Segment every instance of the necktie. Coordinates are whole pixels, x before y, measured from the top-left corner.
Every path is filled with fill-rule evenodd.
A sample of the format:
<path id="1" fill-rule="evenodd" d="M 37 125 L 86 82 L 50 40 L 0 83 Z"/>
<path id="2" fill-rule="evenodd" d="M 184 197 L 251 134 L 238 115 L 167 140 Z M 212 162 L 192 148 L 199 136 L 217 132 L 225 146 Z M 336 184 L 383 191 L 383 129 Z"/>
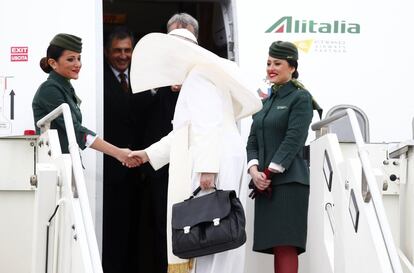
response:
<path id="1" fill-rule="evenodd" d="M 128 84 L 126 80 L 126 75 L 124 73 L 120 73 L 119 75 L 120 81 L 121 86 L 124 92 L 128 92 Z"/>

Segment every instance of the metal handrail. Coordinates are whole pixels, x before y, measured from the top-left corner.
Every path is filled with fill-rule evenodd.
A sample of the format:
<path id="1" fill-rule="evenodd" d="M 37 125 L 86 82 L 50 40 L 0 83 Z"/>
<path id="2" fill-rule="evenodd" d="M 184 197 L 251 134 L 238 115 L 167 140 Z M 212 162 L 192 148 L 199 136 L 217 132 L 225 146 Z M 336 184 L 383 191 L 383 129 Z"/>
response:
<path id="1" fill-rule="evenodd" d="M 93 271 L 95 273 L 101 273 L 103 272 L 100 260 L 100 256 L 93 223 L 92 216 L 87 193 L 79 149 L 76 139 L 75 134 L 71 112 L 68 103 L 63 103 L 47 115 L 37 122 L 37 125 L 41 130 L 43 132 L 49 129 L 52 121 L 63 114 L 65 128 L 68 140 L 70 156 L 72 161 L 74 178 L 80 204 L 82 216 L 85 226 L 86 236 L 89 248 L 89 253 L 91 260 Z"/>
<path id="2" fill-rule="evenodd" d="M 368 152 L 364 147 L 364 143 L 361 131 L 360 130 L 356 116 L 355 111 L 351 109 L 347 109 L 337 113 L 328 118 L 312 124 L 311 128 L 315 131 L 319 130 L 325 127 L 329 124 L 343 117 L 348 116 L 353 134 L 354 136 L 358 152 L 362 167 L 365 173 L 366 179 L 372 199 L 373 206 L 385 245 L 391 266 L 394 273 L 403 273 L 397 250 L 394 243 L 391 231 L 386 221 L 387 218 L 384 207 L 382 205 L 382 200 L 374 174 L 373 174 Z"/>
<path id="3" fill-rule="evenodd" d="M 343 111 L 341 111 L 333 115 L 318 122 L 314 123 L 311 125 L 311 129 L 314 131 L 320 130 L 321 128 L 325 127 L 334 121 L 335 121 L 343 117 L 348 115 L 347 111 L 345 110 Z"/>
<path id="4" fill-rule="evenodd" d="M 335 232 L 335 222 L 333 214 L 333 207 L 331 203 L 326 203 L 325 206 L 325 210 L 327 213 L 327 214 L 331 228 L 333 235 Z"/>
<path id="5" fill-rule="evenodd" d="M 339 110 L 344 110 L 349 108 L 354 110 L 357 114 L 359 114 L 362 119 L 363 123 L 360 127 L 361 127 L 361 131 L 363 131 L 363 137 L 365 141 L 365 142 L 369 142 L 370 140 L 369 121 L 367 116 L 362 109 L 358 108 L 357 106 L 346 104 L 341 104 L 335 106 L 328 110 L 327 114 L 326 112 L 326 117 L 330 117 L 331 116 L 335 113 L 341 111 Z"/>

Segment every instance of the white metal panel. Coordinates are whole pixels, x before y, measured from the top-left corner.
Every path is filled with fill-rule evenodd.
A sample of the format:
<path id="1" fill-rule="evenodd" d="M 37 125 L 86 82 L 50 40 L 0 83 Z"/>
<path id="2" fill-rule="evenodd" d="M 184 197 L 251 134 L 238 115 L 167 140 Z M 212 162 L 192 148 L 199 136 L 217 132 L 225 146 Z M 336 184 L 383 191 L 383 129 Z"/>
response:
<path id="1" fill-rule="evenodd" d="M 34 189 L 30 183 L 30 177 L 35 174 L 35 160 L 34 147 L 36 142 L 35 138 L 28 139 L 22 138 L 0 138 L 0 224 L 0 268 L 2 272 L 15 273 L 23 273 L 30 272 L 30 266 L 32 250 L 32 238 L 34 193 Z"/>
<path id="2" fill-rule="evenodd" d="M 409 178 L 406 183 L 401 185 L 401 216 L 400 243 L 400 247 L 411 264 L 411 272 L 414 272 L 413 263 L 414 265 L 414 199 L 414 153 L 413 146 L 411 146 L 407 154 L 408 161 L 407 172 L 407 177 Z"/>
<path id="3" fill-rule="evenodd" d="M 31 263 L 32 245 L 33 210 L 34 198 L 34 191 L 12 191 L 0 191 L 0 219 L 1 223 L 0 230 L 0 271 L 10 273 L 24 273 L 31 272 L 30 267 Z"/>
<path id="4" fill-rule="evenodd" d="M 51 229 L 49 236 L 49 243 L 47 247 L 46 244 L 47 238 L 46 234 L 48 222 L 56 207 L 58 195 L 57 194 L 58 171 L 53 164 L 37 164 L 39 170 L 38 175 L 38 186 L 36 191 L 35 200 L 32 206 L 34 210 L 35 217 L 30 225 L 33 234 L 32 257 L 31 263 L 32 265 L 30 273 L 38 273 L 45 272 L 46 266 L 46 251 L 49 251 L 48 259 L 52 261 L 54 256 L 53 247 L 53 234 L 54 221 L 52 222 Z M 48 272 L 53 272 L 51 264 L 48 264 Z"/>
<path id="5" fill-rule="evenodd" d="M 388 261 L 388 256 L 381 231 L 372 201 L 364 202 L 361 189 L 362 173 L 360 160 L 354 144 L 338 145 L 335 135 L 329 134 L 311 142 L 311 194 L 309 218 L 309 231 L 308 252 L 312 258 L 309 264 L 309 272 L 344 272 L 348 273 L 355 272 L 373 273 L 382 272 L 394 272 Z M 333 251 L 322 244 L 325 236 L 324 231 L 327 214 L 321 218 L 315 217 L 324 210 L 319 204 L 333 202 L 335 224 L 334 241 L 335 245 Z M 330 193 L 323 174 L 325 149 L 330 159 L 333 173 L 333 180 Z M 333 271 L 324 271 L 330 251 L 334 253 Z M 357 211 L 359 215 L 357 229 L 355 227 Z M 355 199 L 352 198 L 352 191 Z M 381 150 L 381 146 L 376 147 Z"/>
<path id="6" fill-rule="evenodd" d="M 32 190 L 32 187 L 30 183 L 30 179 L 35 173 L 35 157 L 34 150 L 36 142 L 36 138 L 31 138 L 27 139 L 23 138 L 0 138 L 0 149 L 1 153 L 0 158 L 0 190 Z"/>
<path id="7" fill-rule="evenodd" d="M 333 145 L 336 140 L 336 136 L 331 136 L 323 141 L 317 140 L 311 143 L 311 147 L 310 196 L 309 203 L 308 226 L 308 231 L 307 254 L 310 258 L 309 263 L 306 267 L 301 269 L 301 272 L 312 272 L 329 273 L 336 272 L 334 266 L 336 249 L 334 244 L 336 240 L 336 248 L 341 247 L 341 241 L 343 239 L 338 237 L 334 238 L 334 232 L 331 227 L 326 208 L 326 204 L 332 204 L 334 212 L 340 205 L 333 202 L 333 197 L 329 190 L 323 173 L 324 167 L 324 152 L 326 148 L 330 156 L 330 160 L 333 173 L 332 188 L 341 183 L 342 179 L 339 174 L 338 166 L 343 160 L 338 146 Z M 342 225 L 343 219 L 340 217 L 335 217 L 335 227 Z M 338 268 L 338 272 L 345 272 L 345 267 Z"/>

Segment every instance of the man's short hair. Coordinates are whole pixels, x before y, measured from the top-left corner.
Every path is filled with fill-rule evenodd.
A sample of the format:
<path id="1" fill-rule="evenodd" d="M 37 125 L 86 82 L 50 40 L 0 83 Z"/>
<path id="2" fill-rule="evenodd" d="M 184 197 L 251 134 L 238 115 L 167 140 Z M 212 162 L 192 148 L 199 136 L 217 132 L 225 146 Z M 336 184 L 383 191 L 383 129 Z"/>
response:
<path id="1" fill-rule="evenodd" d="M 107 35 L 104 45 L 107 49 L 111 47 L 112 43 L 113 40 L 117 39 L 122 40 L 128 38 L 130 38 L 133 46 L 135 43 L 134 35 L 132 33 L 127 27 L 123 26 L 117 26 Z"/>
<path id="2" fill-rule="evenodd" d="M 175 24 L 183 28 L 187 28 L 188 24 L 189 25 L 194 29 L 194 35 L 197 39 L 198 38 L 199 28 L 198 23 L 196 19 L 190 15 L 186 13 L 177 13 L 172 16 L 167 23 L 167 30 L 169 30 L 172 25 Z"/>

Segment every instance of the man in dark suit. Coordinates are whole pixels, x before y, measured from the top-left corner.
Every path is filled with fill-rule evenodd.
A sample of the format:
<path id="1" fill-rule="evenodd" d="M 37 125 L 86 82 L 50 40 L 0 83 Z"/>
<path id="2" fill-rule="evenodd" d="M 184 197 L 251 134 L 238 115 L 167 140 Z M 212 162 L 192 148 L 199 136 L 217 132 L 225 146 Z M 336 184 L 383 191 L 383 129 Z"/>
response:
<path id="1" fill-rule="evenodd" d="M 139 226 L 138 224 L 140 209 L 140 199 L 138 195 L 140 185 L 139 168 L 129 169 L 110 157 L 104 156 L 103 229 L 103 268 L 106 273 L 131 272 L 136 272 L 137 248 L 138 241 L 137 236 Z M 104 139 L 120 147 L 128 147 L 132 149 L 141 148 L 142 144 L 137 131 L 140 124 L 140 106 L 141 100 L 135 98 L 131 91 L 129 83 L 129 70 L 134 42 L 133 36 L 126 28 L 117 27 L 107 37 L 105 46 L 104 81 Z"/>

